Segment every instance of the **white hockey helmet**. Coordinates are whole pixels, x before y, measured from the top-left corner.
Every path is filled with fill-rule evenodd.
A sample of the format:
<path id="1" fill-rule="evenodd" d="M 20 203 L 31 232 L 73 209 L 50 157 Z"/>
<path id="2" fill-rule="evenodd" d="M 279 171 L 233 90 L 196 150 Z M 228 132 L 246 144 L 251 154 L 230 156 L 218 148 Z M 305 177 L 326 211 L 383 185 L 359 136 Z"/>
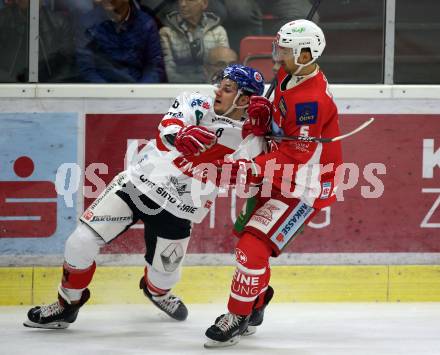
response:
<path id="1" fill-rule="evenodd" d="M 311 21 L 300 19 L 287 23 L 281 27 L 277 34 L 276 43 L 274 43 L 274 60 L 277 61 L 277 47 L 284 48 L 291 48 L 296 65 L 302 65 L 298 63 L 298 60 L 302 49 L 309 48 L 311 52 L 312 60 L 306 65 L 313 63 L 317 58 L 321 56 L 326 44 L 324 34 L 320 27 Z"/>

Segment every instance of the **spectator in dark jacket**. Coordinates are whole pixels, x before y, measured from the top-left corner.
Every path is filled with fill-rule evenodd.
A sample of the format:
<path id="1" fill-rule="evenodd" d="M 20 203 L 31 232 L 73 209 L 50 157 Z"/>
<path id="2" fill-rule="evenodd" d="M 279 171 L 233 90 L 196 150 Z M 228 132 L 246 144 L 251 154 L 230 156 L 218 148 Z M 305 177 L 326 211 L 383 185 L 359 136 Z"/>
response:
<path id="1" fill-rule="evenodd" d="M 76 73 L 74 64 L 75 58 L 74 45 L 71 25 L 68 19 L 60 13 L 51 11 L 48 7 L 42 5 L 40 9 L 39 28 L 39 67 L 38 76 L 39 82 L 67 82 L 75 80 Z M 0 82 L 28 82 L 29 55 L 28 51 L 29 35 L 29 23 L 28 16 L 29 0 L 15 0 L 0 10 L 0 46 L 1 50 L 0 61 Z"/>
<path id="2" fill-rule="evenodd" d="M 77 61 L 82 80 L 86 82 L 99 83 L 156 83 L 165 81 L 165 72 L 162 53 L 158 31 L 154 19 L 139 9 L 137 3 L 130 0 L 94 0 L 98 5 L 95 9 L 85 15 L 81 20 L 80 33 L 78 34 Z"/>

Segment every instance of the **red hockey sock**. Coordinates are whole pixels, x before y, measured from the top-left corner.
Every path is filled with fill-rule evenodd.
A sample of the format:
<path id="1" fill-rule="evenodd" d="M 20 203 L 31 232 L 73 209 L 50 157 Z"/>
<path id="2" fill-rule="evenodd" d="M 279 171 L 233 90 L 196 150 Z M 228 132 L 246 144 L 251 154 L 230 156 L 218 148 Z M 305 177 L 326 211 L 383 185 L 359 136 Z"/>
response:
<path id="1" fill-rule="evenodd" d="M 96 268 L 96 264 L 95 262 L 89 267 L 85 269 L 75 269 L 65 262 L 64 261 L 63 268 L 63 275 L 61 284 L 63 288 L 70 289 L 83 289 L 87 287 L 90 283 L 93 277 Z"/>
<path id="2" fill-rule="evenodd" d="M 149 268 L 145 267 L 144 274 L 144 279 L 147 286 L 148 291 L 154 296 L 161 296 L 166 294 L 169 290 L 169 289 L 166 290 L 159 288 L 152 284 L 152 283 L 148 278 L 148 269 Z"/>
<path id="3" fill-rule="evenodd" d="M 254 305 L 258 297 L 263 294 L 267 288 L 270 277 L 269 258 L 271 254 L 271 248 L 265 243 L 248 232 L 245 232 L 236 246 L 235 253 L 237 263 L 237 267 L 231 285 L 231 291 L 228 304 L 228 308 L 231 313 L 242 315 L 249 315 L 252 311 Z"/>

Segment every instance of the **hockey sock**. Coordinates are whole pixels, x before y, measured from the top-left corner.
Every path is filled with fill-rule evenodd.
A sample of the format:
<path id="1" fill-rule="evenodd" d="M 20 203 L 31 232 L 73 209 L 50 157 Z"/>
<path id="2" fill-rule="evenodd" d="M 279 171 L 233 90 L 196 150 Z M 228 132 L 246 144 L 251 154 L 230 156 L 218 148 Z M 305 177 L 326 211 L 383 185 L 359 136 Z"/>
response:
<path id="1" fill-rule="evenodd" d="M 269 258 L 271 254 L 271 248 L 265 243 L 248 232 L 245 232 L 236 246 L 235 253 L 237 263 L 237 267 L 231 285 L 231 291 L 228 304 L 228 308 L 230 312 L 239 315 L 247 315 L 251 314 L 253 308 L 256 300 L 260 295 L 263 295 L 268 285 L 270 277 Z"/>
<path id="2" fill-rule="evenodd" d="M 258 296 L 254 303 L 253 308 L 254 309 L 258 309 L 262 307 L 265 303 L 265 296 L 267 289 L 267 287 L 265 287 L 264 291 Z"/>
<path id="3" fill-rule="evenodd" d="M 148 271 L 147 267 L 145 267 L 144 276 L 145 283 L 147 286 L 148 291 L 149 291 L 152 296 L 162 296 L 169 292 L 171 290 L 167 289 L 167 290 L 159 288 L 152 284 L 152 283 L 148 278 Z"/>
<path id="4" fill-rule="evenodd" d="M 96 264 L 95 262 L 89 267 L 85 269 L 78 269 L 74 268 L 65 262 L 63 265 L 63 275 L 61 283 L 61 288 L 63 293 L 69 298 L 68 302 L 71 301 L 71 302 L 80 300 L 82 292 L 90 283 L 93 277 L 96 268 Z"/>

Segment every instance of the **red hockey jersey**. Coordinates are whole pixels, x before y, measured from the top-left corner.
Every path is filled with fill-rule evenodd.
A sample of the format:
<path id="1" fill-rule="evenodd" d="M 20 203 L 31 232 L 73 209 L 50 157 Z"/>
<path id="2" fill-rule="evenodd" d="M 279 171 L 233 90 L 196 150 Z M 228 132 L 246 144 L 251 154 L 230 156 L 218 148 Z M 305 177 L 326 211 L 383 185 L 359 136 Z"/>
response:
<path id="1" fill-rule="evenodd" d="M 264 172 L 266 181 L 261 194 L 268 193 L 267 189 L 271 188 L 271 195 L 280 193 L 286 197 L 294 197 L 302 200 L 312 207 L 321 208 L 329 205 L 336 200 L 334 192 L 337 187 L 336 169 L 342 162 L 341 142 L 323 143 L 281 140 L 274 144 L 274 149 L 269 153 L 255 159 L 259 165 L 265 167 Z M 281 68 L 278 74 L 278 84 L 275 92 L 272 131 L 274 135 L 326 137 L 330 138 L 340 135 L 337 108 L 329 91 L 327 81 L 324 75 L 318 68 L 312 73 L 304 77 L 292 77 Z M 271 178 L 272 172 L 267 169 L 272 165 L 273 179 Z M 273 180 L 272 184 L 267 180 Z"/>

